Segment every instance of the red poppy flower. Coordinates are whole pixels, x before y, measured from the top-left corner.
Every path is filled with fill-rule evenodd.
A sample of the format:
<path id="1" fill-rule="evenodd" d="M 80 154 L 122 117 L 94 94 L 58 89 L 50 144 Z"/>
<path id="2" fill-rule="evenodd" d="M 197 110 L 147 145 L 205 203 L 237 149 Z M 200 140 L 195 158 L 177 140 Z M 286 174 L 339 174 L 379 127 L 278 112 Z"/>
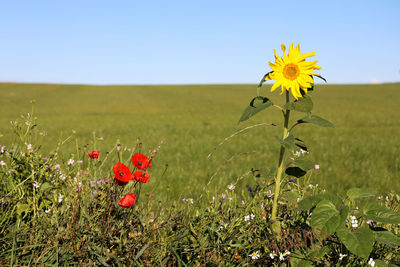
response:
<path id="1" fill-rule="evenodd" d="M 143 155 L 139 153 L 135 153 L 132 157 L 132 161 L 133 165 L 139 169 L 140 170 L 142 170 L 152 166 L 152 164 L 149 158 L 144 155 Z"/>
<path id="2" fill-rule="evenodd" d="M 125 165 L 119 162 L 113 166 L 114 177 L 118 180 L 122 182 L 128 182 L 133 179 L 133 176 L 129 168 Z"/>
<path id="3" fill-rule="evenodd" d="M 146 170 L 146 172 L 140 171 L 135 171 L 133 175 L 134 175 L 134 180 L 136 180 L 138 182 L 143 183 L 147 183 L 149 180 L 150 175 L 149 174 Z"/>
<path id="4" fill-rule="evenodd" d="M 132 207 L 134 204 L 136 200 L 136 195 L 132 193 L 128 193 L 130 194 L 126 194 L 119 202 L 119 205 L 124 208 Z"/>
<path id="5" fill-rule="evenodd" d="M 93 159 L 98 159 L 100 151 L 98 150 L 92 150 L 94 151 L 90 151 L 88 154 L 89 157 Z"/>

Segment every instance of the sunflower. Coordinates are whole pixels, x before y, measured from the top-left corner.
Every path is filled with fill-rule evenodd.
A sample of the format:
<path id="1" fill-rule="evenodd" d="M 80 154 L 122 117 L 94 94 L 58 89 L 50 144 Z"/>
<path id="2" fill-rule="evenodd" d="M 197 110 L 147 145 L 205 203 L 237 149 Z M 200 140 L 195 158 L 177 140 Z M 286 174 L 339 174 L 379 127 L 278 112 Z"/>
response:
<path id="1" fill-rule="evenodd" d="M 315 55 L 316 52 L 305 53 L 301 55 L 299 43 L 294 49 L 293 42 L 290 46 L 288 54 L 286 54 L 286 48 L 282 43 L 281 47 L 283 52 L 283 56 L 279 57 L 274 49 L 275 59 L 275 63 L 268 62 L 273 71 L 264 76 L 264 81 L 269 80 L 276 80 L 271 89 L 271 92 L 280 86 L 282 91 L 282 92 L 291 90 L 293 96 L 297 99 L 302 97 L 301 89 L 306 95 L 308 88 L 311 88 L 314 82 L 312 75 L 320 76 L 312 71 L 319 70 L 322 68 L 316 65 L 317 61 L 313 61 L 309 62 L 304 60 L 307 58 Z"/>

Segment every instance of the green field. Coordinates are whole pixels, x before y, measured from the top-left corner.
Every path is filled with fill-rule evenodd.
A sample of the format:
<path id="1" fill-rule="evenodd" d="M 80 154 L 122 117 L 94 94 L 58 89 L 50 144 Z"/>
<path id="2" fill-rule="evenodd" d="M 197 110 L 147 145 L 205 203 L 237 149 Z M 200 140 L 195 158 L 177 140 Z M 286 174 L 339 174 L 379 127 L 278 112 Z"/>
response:
<path id="1" fill-rule="evenodd" d="M 240 124 L 236 123 L 244 109 L 256 94 L 256 85 L 193 85 L 171 86 L 104 86 L 1 83 L 0 88 L 0 124 L 1 144 L 10 145 L 13 141 L 10 121 L 31 110 L 29 100 L 36 100 L 35 113 L 38 118 L 39 128 L 46 131 L 48 135 L 39 139 L 44 153 L 54 149 L 61 135 L 65 137 L 75 130 L 79 148 L 88 143 L 92 148 L 92 131 L 105 140 L 97 143 L 97 148 L 103 152 L 111 150 L 119 139 L 123 147 L 134 147 L 139 136 L 145 148 L 157 146 L 160 141 L 165 141 L 154 162 L 151 183 L 159 183 L 157 194 L 163 199 L 181 197 L 197 197 L 211 176 L 222 166 L 209 187 L 210 191 L 221 190 L 252 168 L 272 167 L 277 164 L 278 145 L 274 137 L 281 134 L 281 128 L 266 126 L 256 127 L 233 138 L 220 147 L 209 160 L 207 156 L 219 142 L 233 133 L 248 126 L 262 122 L 281 123 L 280 112 L 271 108 Z M 320 165 L 320 170 L 314 172 L 311 181 L 332 191 L 341 193 L 346 189 L 356 186 L 376 188 L 381 194 L 394 190 L 400 192 L 400 83 L 373 85 L 317 85 L 313 95 L 314 108 L 313 113 L 329 120 L 335 125 L 335 129 L 306 125 L 297 127 L 295 134 L 308 144 L 311 149 L 311 158 Z M 62 147 L 63 158 L 67 160 L 71 153 L 76 153 L 76 144 L 73 140 Z M 277 92 L 269 93 L 269 86 L 264 86 L 260 93 L 279 102 L 283 99 Z M 238 186 L 245 188 L 244 184 L 256 184 L 258 179 L 246 176 Z M 166 163 L 168 167 L 166 175 L 159 179 Z M 235 156 L 232 160 L 224 165 L 225 160 Z"/>

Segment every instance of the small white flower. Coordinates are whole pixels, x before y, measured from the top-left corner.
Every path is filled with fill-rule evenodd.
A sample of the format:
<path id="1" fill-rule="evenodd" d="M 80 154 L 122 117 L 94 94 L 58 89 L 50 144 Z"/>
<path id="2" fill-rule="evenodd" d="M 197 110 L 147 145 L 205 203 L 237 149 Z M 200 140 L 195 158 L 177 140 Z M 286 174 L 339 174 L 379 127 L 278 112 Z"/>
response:
<path id="1" fill-rule="evenodd" d="M 371 257 L 368 262 L 369 265 L 373 267 L 375 266 L 375 262 Z"/>
<path id="2" fill-rule="evenodd" d="M 66 176 L 62 174 L 60 174 L 59 179 L 61 180 L 65 180 L 66 178 Z"/>
<path id="3" fill-rule="evenodd" d="M 0 166 L 5 166 L 6 164 L 2 159 L 0 162 Z"/>
<path id="4" fill-rule="evenodd" d="M 358 226 L 358 221 L 356 217 L 352 215 L 348 216 L 350 217 L 350 222 L 353 228 L 357 228 L 359 225 Z"/>
<path id="5" fill-rule="evenodd" d="M 74 165 L 75 161 L 73 159 L 69 159 L 67 163 L 67 165 L 72 166 Z"/>
<path id="6" fill-rule="evenodd" d="M 47 213 L 47 214 L 51 212 L 51 208 L 47 209 L 46 208 L 45 213 Z"/>
<path id="7" fill-rule="evenodd" d="M 245 203 L 245 201 L 243 199 L 241 202 L 241 205 L 244 205 Z"/>
<path id="8" fill-rule="evenodd" d="M 32 144 L 28 144 L 27 147 L 27 148 L 28 151 L 32 151 L 33 149 L 33 148 Z"/>
<path id="9" fill-rule="evenodd" d="M 78 160 L 77 163 L 82 164 L 83 162 L 83 160 Z"/>
<path id="10" fill-rule="evenodd" d="M 54 167 L 56 169 L 60 169 L 60 164 L 55 164 Z"/>
<path id="11" fill-rule="evenodd" d="M 214 197 L 213 195 L 212 200 L 215 200 L 215 196 Z"/>
<path id="12" fill-rule="evenodd" d="M 291 253 L 291 252 L 287 250 L 283 253 L 284 255 L 285 256 L 292 254 Z"/>
<path id="13" fill-rule="evenodd" d="M 259 251 L 257 251 L 252 253 L 248 256 L 251 257 L 253 260 L 258 259 L 259 259 L 260 256 Z"/>
<path id="14" fill-rule="evenodd" d="M 246 222 L 250 220 L 250 216 L 248 215 L 247 214 L 244 218 L 245 223 Z"/>
<path id="15" fill-rule="evenodd" d="M 319 170 L 320 169 L 320 165 L 317 164 L 314 166 L 315 170 Z"/>
<path id="16" fill-rule="evenodd" d="M 389 201 L 389 196 L 387 196 L 385 197 L 386 201 Z"/>
<path id="17" fill-rule="evenodd" d="M 229 197 L 229 201 L 232 201 L 233 198 L 231 197 Z"/>
<path id="18" fill-rule="evenodd" d="M 277 256 L 274 250 L 273 252 L 269 254 L 269 257 L 272 259 L 274 259 L 275 256 Z"/>
<path id="19" fill-rule="evenodd" d="M 347 254 L 341 254 L 340 252 L 339 256 L 339 260 L 343 260 L 342 259 L 347 256 Z"/>
<path id="20" fill-rule="evenodd" d="M 37 189 L 38 187 L 39 189 L 39 185 L 37 181 L 35 180 L 34 179 L 33 187 Z"/>
<path id="21" fill-rule="evenodd" d="M 234 184 L 230 184 L 232 185 L 229 185 L 228 189 L 232 191 L 235 189 L 235 185 Z"/>
<path id="22" fill-rule="evenodd" d="M 311 189 L 314 187 L 312 186 L 314 185 L 310 184 L 307 186 Z"/>
<path id="23" fill-rule="evenodd" d="M 58 202 L 61 203 L 63 201 L 64 197 L 64 196 L 65 195 L 59 194 L 58 198 Z"/>
<path id="24" fill-rule="evenodd" d="M 252 214 L 250 215 L 251 219 L 254 219 L 256 217 L 254 216 L 256 215 Z"/>
<path id="25" fill-rule="evenodd" d="M 284 255 L 281 253 L 279 253 L 279 258 L 281 261 L 285 260 Z"/>

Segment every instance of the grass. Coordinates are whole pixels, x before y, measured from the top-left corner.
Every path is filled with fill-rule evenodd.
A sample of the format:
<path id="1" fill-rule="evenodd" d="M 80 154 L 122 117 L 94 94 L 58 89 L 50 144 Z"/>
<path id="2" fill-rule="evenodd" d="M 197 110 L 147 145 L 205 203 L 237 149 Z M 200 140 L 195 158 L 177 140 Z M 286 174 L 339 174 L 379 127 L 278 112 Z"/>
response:
<path id="1" fill-rule="evenodd" d="M 220 141 L 233 133 L 248 126 L 263 122 L 280 123 L 280 112 L 271 108 L 239 125 L 237 122 L 242 112 L 256 93 L 256 85 L 193 85 L 171 86 L 104 86 L 1 83 L 0 88 L 0 134 L 4 135 L 0 142 L 7 145 L 13 142 L 9 122 L 30 110 L 29 100 L 36 100 L 35 113 L 39 120 L 39 128 L 49 133 L 40 140 L 44 152 L 54 149 L 61 135 L 65 138 L 75 129 L 78 148 L 89 143 L 89 149 L 93 147 L 92 131 L 105 140 L 97 143 L 97 148 L 103 152 L 112 150 L 119 138 L 123 148 L 135 146 L 137 137 L 141 138 L 145 149 L 156 146 L 161 141 L 165 141 L 155 161 L 155 165 L 161 166 L 168 164 L 167 174 L 160 180 L 164 168 L 156 168 L 150 183 L 158 183 L 157 195 L 162 200 L 176 200 L 182 197 L 198 197 L 210 178 L 221 167 L 206 190 L 211 192 L 224 188 L 252 168 L 273 167 L 277 164 L 276 160 L 279 147 L 274 137 L 281 134 L 280 127 L 262 126 L 251 129 L 231 139 L 215 151 L 211 158 L 206 157 Z M 375 85 L 317 85 L 313 95 L 314 107 L 313 113 L 331 121 L 337 128 L 331 129 L 308 125 L 298 127 L 294 133 L 311 147 L 313 160 L 321 166 L 311 179 L 311 183 L 317 183 L 333 192 L 343 193 L 346 189 L 356 186 L 376 188 L 382 195 L 392 190 L 400 191 L 400 149 L 398 138 L 400 131 L 400 105 L 400 83 Z M 77 151 L 75 141 L 69 141 L 62 150 L 65 161 Z M 271 93 L 264 86 L 260 93 L 277 101 L 281 101 L 278 93 Z M 255 178 L 247 176 L 239 183 L 238 188 L 244 188 L 246 184 L 254 184 L 258 182 Z M 232 160 L 225 162 L 233 156 Z"/>

